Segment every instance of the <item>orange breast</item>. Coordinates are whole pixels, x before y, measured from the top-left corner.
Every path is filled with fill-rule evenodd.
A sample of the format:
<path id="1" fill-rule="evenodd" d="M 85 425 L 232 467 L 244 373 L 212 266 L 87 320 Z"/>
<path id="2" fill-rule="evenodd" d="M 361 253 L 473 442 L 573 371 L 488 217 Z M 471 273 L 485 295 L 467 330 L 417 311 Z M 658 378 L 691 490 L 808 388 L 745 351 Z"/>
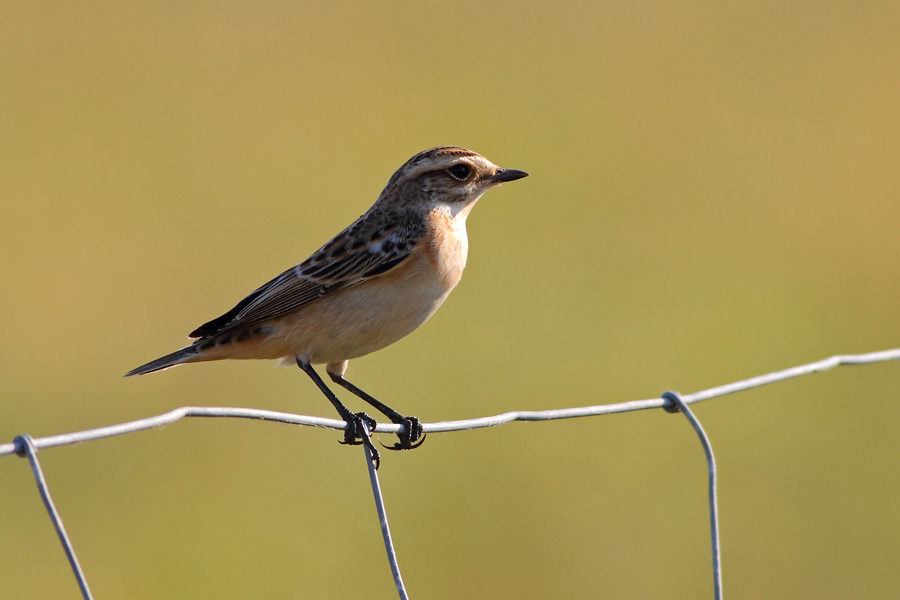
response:
<path id="1" fill-rule="evenodd" d="M 425 245 L 424 251 L 438 279 L 451 290 L 459 282 L 467 261 L 468 243 L 464 219 L 458 219 L 443 213 L 433 212 L 429 219 L 429 226 L 430 234 L 422 241 Z"/>

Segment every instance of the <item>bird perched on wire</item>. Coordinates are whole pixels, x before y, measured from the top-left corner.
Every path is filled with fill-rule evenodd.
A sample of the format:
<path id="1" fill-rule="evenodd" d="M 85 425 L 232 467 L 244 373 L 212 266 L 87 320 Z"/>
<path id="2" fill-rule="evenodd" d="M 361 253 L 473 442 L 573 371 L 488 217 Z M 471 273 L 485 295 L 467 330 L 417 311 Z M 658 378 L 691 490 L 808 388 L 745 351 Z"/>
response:
<path id="1" fill-rule="evenodd" d="M 193 344 L 127 372 L 126 376 L 145 374 L 186 363 L 228 359 L 280 359 L 296 364 L 311 377 L 346 422 L 344 443 L 366 443 L 377 457 L 363 423 L 373 432 L 376 422 L 364 413 L 355 414 L 345 407 L 311 366 L 324 363 L 331 380 L 366 401 L 393 422 L 405 426 L 394 449 L 414 448 L 424 439 L 420 422 L 392 409 L 343 378 L 350 360 L 374 352 L 396 342 L 424 323 L 440 306 L 459 281 L 467 261 L 468 245 L 465 220 L 478 199 L 491 187 L 528 176 L 524 171 L 499 168 L 477 153 L 458 147 L 448 146 L 429 149 L 414 156 L 395 172 L 373 206 L 362 216 L 305 260 L 255 290 L 226 313 L 192 331 Z"/>

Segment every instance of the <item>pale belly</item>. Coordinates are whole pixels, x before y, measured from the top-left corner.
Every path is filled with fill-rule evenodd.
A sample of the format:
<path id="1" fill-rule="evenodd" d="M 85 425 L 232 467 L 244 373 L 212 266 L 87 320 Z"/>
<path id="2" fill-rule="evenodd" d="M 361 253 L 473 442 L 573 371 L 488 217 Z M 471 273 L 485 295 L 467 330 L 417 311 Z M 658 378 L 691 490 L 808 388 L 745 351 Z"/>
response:
<path id="1" fill-rule="evenodd" d="M 429 319 L 440 306 L 452 290 L 436 281 L 425 282 L 408 280 L 390 284 L 377 280 L 360 285 L 337 294 L 327 302 L 317 303 L 300 310 L 295 317 L 282 322 L 273 337 L 282 338 L 290 350 L 290 354 L 315 364 L 340 362 L 365 355 L 390 345 L 409 334 Z"/>

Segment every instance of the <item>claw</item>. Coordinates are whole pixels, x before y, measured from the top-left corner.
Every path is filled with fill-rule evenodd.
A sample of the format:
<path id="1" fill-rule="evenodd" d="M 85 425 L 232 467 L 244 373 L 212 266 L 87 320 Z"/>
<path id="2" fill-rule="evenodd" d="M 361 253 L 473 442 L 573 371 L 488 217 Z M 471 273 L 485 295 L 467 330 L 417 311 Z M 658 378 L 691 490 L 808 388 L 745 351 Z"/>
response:
<path id="1" fill-rule="evenodd" d="M 383 442 L 379 441 L 383 448 L 394 451 L 407 450 L 416 449 L 424 443 L 427 434 L 423 432 L 416 442 L 411 442 L 407 440 L 403 439 L 390 446 L 385 445 Z"/>
<path id="2" fill-rule="evenodd" d="M 413 449 L 417 448 L 423 444 L 427 435 L 426 432 L 422 431 L 421 434 L 421 438 L 417 439 L 419 440 L 410 444 L 409 449 Z"/>
<path id="3" fill-rule="evenodd" d="M 344 418 L 347 425 L 344 436 L 344 440 L 338 442 L 345 445 L 365 445 L 370 451 L 377 471 L 380 465 L 380 453 L 374 445 L 371 439 L 369 432 L 375 430 L 377 423 L 375 420 L 364 413 L 349 414 Z"/>
<path id="4" fill-rule="evenodd" d="M 405 432 L 397 434 L 400 440 L 391 446 L 387 446 L 379 441 L 384 448 L 391 450 L 408 450 L 417 448 L 424 443 L 426 435 L 418 418 L 414 417 L 404 417 L 394 423 L 404 425 Z"/>

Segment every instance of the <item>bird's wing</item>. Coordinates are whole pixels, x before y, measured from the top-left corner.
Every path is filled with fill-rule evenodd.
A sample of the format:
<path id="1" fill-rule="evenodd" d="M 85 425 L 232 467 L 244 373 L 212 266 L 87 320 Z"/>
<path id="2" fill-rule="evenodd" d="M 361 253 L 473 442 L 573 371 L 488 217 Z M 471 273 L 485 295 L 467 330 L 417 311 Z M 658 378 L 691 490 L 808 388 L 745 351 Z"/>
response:
<path id="1" fill-rule="evenodd" d="M 409 257 L 415 246 L 424 236 L 426 226 L 423 218 L 412 215 L 392 219 L 382 213 L 367 213 L 300 264 L 286 271 L 250 294 L 225 314 L 199 327 L 189 335 L 193 338 L 209 338 L 233 329 L 265 321 L 287 313 L 337 291 L 354 286 L 390 271 Z"/>

